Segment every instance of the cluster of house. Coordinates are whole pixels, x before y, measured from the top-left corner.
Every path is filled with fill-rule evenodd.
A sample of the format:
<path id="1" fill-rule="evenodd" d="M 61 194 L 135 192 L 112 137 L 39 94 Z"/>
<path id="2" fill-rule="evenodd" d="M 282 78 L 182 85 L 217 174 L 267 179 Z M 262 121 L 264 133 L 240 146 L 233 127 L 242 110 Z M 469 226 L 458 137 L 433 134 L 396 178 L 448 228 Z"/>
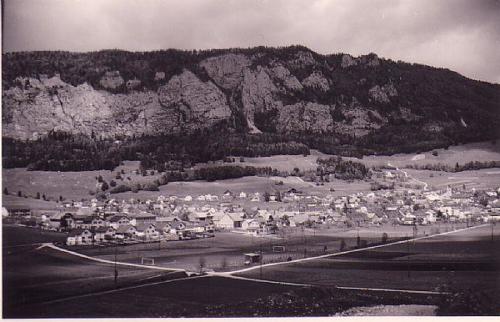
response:
<path id="1" fill-rule="evenodd" d="M 442 221 L 458 222 L 470 220 L 483 222 L 500 219 L 500 189 L 488 191 L 479 191 L 469 190 L 464 187 L 453 188 L 449 187 L 443 190 L 407 189 L 373 191 L 368 193 L 355 193 L 348 196 L 336 197 L 330 194 L 323 196 L 306 194 L 293 188 L 284 192 L 247 194 L 246 192 L 234 193 L 227 191 L 220 196 L 208 194 L 195 197 L 161 196 L 154 200 L 139 201 L 133 200 L 119 202 L 113 199 L 103 202 L 92 200 L 88 203 L 76 202 L 64 204 L 64 208 L 53 213 L 47 212 L 36 218 L 36 225 L 44 229 L 63 231 L 68 231 L 67 245 L 90 244 L 132 240 L 137 241 L 172 240 L 212 237 L 217 229 L 257 235 L 278 233 L 284 227 L 332 225 L 345 226 L 377 225 L 388 223 L 407 225 L 424 225 Z M 263 201 L 264 197 L 270 204 L 265 210 L 261 208 L 263 203 L 254 206 L 250 203 L 236 201 Z"/>

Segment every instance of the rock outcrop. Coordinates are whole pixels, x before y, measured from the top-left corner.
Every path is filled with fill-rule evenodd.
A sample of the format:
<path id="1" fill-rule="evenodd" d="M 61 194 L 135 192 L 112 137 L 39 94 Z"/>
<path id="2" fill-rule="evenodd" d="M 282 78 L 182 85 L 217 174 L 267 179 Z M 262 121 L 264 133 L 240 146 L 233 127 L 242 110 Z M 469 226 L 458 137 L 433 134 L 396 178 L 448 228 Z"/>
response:
<path id="1" fill-rule="evenodd" d="M 250 60 L 245 55 L 228 54 L 226 55 L 218 56 L 209 58 L 201 62 L 200 66 L 204 68 L 208 74 L 214 81 L 219 86 L 226 89 L 234 89 L 241 83 L 243 76 L 243 70 L 252 64 Z"/>
<path id="2" fill-rule="evenodd" d="M 370 98 L 377 102 L 382 103 L 389 103 L 390 101 L 390 97 L 393 97 L 398 95 L 398 93 L 396 89 L 392 83 L 391 83 L 381 86 L 377 85 L 373 86 L 369 91 L 369 94 Z"/>
<path id="3" fill-rule="evenodd" d="M 312 73 L 306 78 L 302 81 L 302 85 L 309 88 L 318 89 L 324 92 L 326 92 L 330 90 L 330 86 L 328 81 L 321 72 L 314 71 L 313 73 Z"/>
<path id="4" fill-rule="evenodd" d="M 253 124 L 254 118 L 254 114 L 257 112 L 261 112 L 273 109 L 278 109 L 282 106 L 282 102 L 277 100 L 279 91 L 269 76 L 263 68 L 259 66 L 255 71 L 249 69 L 245 69 L 242 85 L 241 96 L 243 111 L 249 121 Z"/>
<path id="5" fill-rule="evenodd" d="M 291 105 L 287 105 L 280 109 L 277 125 L 278 132 L 283 133 L 288 133 L 292 132 L 301 133 L 315 133 L 319 134 L 324 133 L 332 133 L 334 123 L 330 111 L 330 107 L 331 106 L 308 102 L 302 102 Z"/>
<path id="6" fill-rule="evenodd" d="M 174 109 L 180 112 L 183 116 L 183 122 L 190 123 L 194 122 L 193 126 L 210 126 L 216 122 L 230 117 L 231 111 L 227 103 L 226 96 L 211 82 L 204 83 L 199 79 L 190 71 L 185 70 L 181 75 L 172 77 L 166 85 L 159 88 L 158 92 L 160 104 L 167 109 Z"/>

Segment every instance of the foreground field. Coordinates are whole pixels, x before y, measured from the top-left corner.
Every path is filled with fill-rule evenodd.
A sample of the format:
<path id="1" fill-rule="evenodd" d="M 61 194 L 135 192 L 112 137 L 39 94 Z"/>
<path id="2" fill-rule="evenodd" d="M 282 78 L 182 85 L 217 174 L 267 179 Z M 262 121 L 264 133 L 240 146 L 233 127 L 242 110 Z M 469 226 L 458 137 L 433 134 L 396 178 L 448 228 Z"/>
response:
<path id="1" fill-rule="evenodd" d="M 368 250 L 304 262 L 262 268 L 262 279 L 318 285 L 311 288 L 221 277 L 202 276 L 197 278 L 164 280 L 169 276 L 158 277 L 142 270 L 120 268 L 121 283 L 116 290 L 111 279 L 112 267 L 45 250 L 4 258 L 4 281 L 7 281 L 8 297 L 4 297 L 4 317 L 68 317 L 178 317 L 321 316 L 353 312 L 375 305 L 391 305 L 387 309 L 402 311 L 402 304 L 434 306 L 425 314 L 432 314 L 437 309 L 439 314 L 491 314 L 493 305 L 487 301 L 498 294 L 498 264 L 500 257 L 498 253 L 499 231 L 494 229 L 494 237 L 492 242 L 490 226 L 416 241 L 410 244 L 410 251 L 407 244 L 386 246 L 375 250 Z M 462 299 L 454 297 L 453 303 L 447 302 L 448 295 L 395 292 L 366 288 L 392 288 L 410 290 L 441 290 L 440 286 L 446 290 L 481 290 L 489 297 L 481 298 L 482 304 L 491 306 L 484 311 L 460 311 L 456 305 L 462 305 Z M 260 269 L 238 275 L 250 278 L 261 278 Z M 60 299 L 49 303 L 39 303 L 51 298 Z M 343 289 L 336 286 L 361 288 L 363 289 Z M 384 311 L 385 307 L 379 307 L 375 312 Z M 229 243 L 228 239 L 217 243 Z M 30 268 L 22 266 L 28 264 Z"/>
<path id="2" fill-rule="evenodd" d="M 241 273 L 241 277 L 262 278 L 270 280 L 328 286 L 399 289 L 410 290 L 425 290 L 432 291 L 441 287 L 465 289 L 480 289 L 498 295 L 500 291 L 500 286 L 498 276 L 500 269 L 500 253 L 497 249 L 500 245 L 500 231 L 496 228 L 492 241 L 491 232 L 491 227 L 488 226 L 467 231 L 425 239 L 414 242 L 388 246 L 367 251 L 357 252 L 298 263 L 285 264 L 277 266 L 263 267 L 262 272 L 257 270 Z"/>
<path id="3" fill-rule="evenodd" d="M 114 265 L 98 263 L 58 252 L 48 248 L 38 249 L 39 243 L 66 238 L 60 234 L 43 232 L 43 234 L 34 230 L 22 227 L 8 227 L 3 228 L 3 307 L 4 317 L 15 316 L 20 312 L 24 312 L 25 307 L 33 304 L 82 294 L 86 294 L 109 289 L 142 283 L 146 281 L 178 277 L 185 275 L 178 273 L 164 272 L 139 268 L 132 268 L 118 265 L 119 276 L 116 285 L 114 278 Z"/>

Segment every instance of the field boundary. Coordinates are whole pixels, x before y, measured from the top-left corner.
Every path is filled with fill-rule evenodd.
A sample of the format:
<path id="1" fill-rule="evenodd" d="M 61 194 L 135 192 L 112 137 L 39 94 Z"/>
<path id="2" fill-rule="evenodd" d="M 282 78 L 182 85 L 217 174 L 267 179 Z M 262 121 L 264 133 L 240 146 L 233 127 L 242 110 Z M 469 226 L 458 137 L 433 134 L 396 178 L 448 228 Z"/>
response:
<path id="1" fill-rule="evenodd" d="M 189 273 L 185 269 L 171 268 L 164 267 L 130 263 L 125 262 L 113 261 L 89 256 L 76 252 L 65 249 L 57 246 L 52 243 L 44 243 L 36 250 L 42 249 L 46 247 L 62 252 L 75 256 L 102 263 L 110 264 L 115 265 L 113 264 L 124 266 L 143 268 L 158 270 L 174 272 L 184 272 Z"/>
<path id="2" fill-rule="evenodd" d="M 392 292 L 414 294 L 441 295 L 451 294 L 448 292 L 429 291 L 423 290 L 414 290 L 398 289 L 376 288 L 353 287 L 343 286 L 330 286 L 337 289 L 348 290 L 367 291 Z M 275 284 L 287 286 L 308 287 L 322 287 L 322 285 L 288 282 L 270 280 L 251 278 L 227 274 L 225 275 L 221 274 L 217 274 L 211 273 L 209 275 L 234 279 L 251 281 L 255 282 L 264 283 Z"/>
<path id="3" fill-rule="evenodd" d="M 356 249 L 339 252 L 335 253 L 331 253 L 317 256 L 298 259 L 293 260 L 274 263 L 270 263 L 266 264 L 253 266 L 248 268 L 222 273 L 211 273 L 214 274 L 219 274 L 230 275 L 235 274 L 242 273 L 262 268 L 274 266 L 281 265 L 304 262 L 308 261 L 336 256 L 358 252 L 390 246 L 394 245 L 403 244 L 409 242 L 432 238 L 437 236 L 441 236 L 460 232 L 477 228 L 482 227 L 488 226 L 490 224 L 483 224 L 479 225 L 455 230 L 432 235 L 424 236 L 397 241 L 389 243 L 372 246 Z"/>

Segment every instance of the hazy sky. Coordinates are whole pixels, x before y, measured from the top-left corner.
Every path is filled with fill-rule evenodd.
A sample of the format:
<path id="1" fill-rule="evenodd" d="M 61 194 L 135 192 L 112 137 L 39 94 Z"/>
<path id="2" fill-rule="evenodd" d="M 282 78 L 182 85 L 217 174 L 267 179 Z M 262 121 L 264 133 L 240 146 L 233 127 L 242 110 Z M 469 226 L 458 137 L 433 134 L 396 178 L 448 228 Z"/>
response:
<path id="1" fill-rule="evenodd" d="M 3 41 L 4 51 L 53 50 L 87 51 L 114 48 L 138 51 L 170 48 L 195 49 L 302 44 L 321 54 L 343 52 L 358 55 L 374 52 L 383 57 L 449 68 L 472 78 L 500 83 L 500 0 L 181 0 L 177 1 L 163 0 L 4 0 Z"/>

